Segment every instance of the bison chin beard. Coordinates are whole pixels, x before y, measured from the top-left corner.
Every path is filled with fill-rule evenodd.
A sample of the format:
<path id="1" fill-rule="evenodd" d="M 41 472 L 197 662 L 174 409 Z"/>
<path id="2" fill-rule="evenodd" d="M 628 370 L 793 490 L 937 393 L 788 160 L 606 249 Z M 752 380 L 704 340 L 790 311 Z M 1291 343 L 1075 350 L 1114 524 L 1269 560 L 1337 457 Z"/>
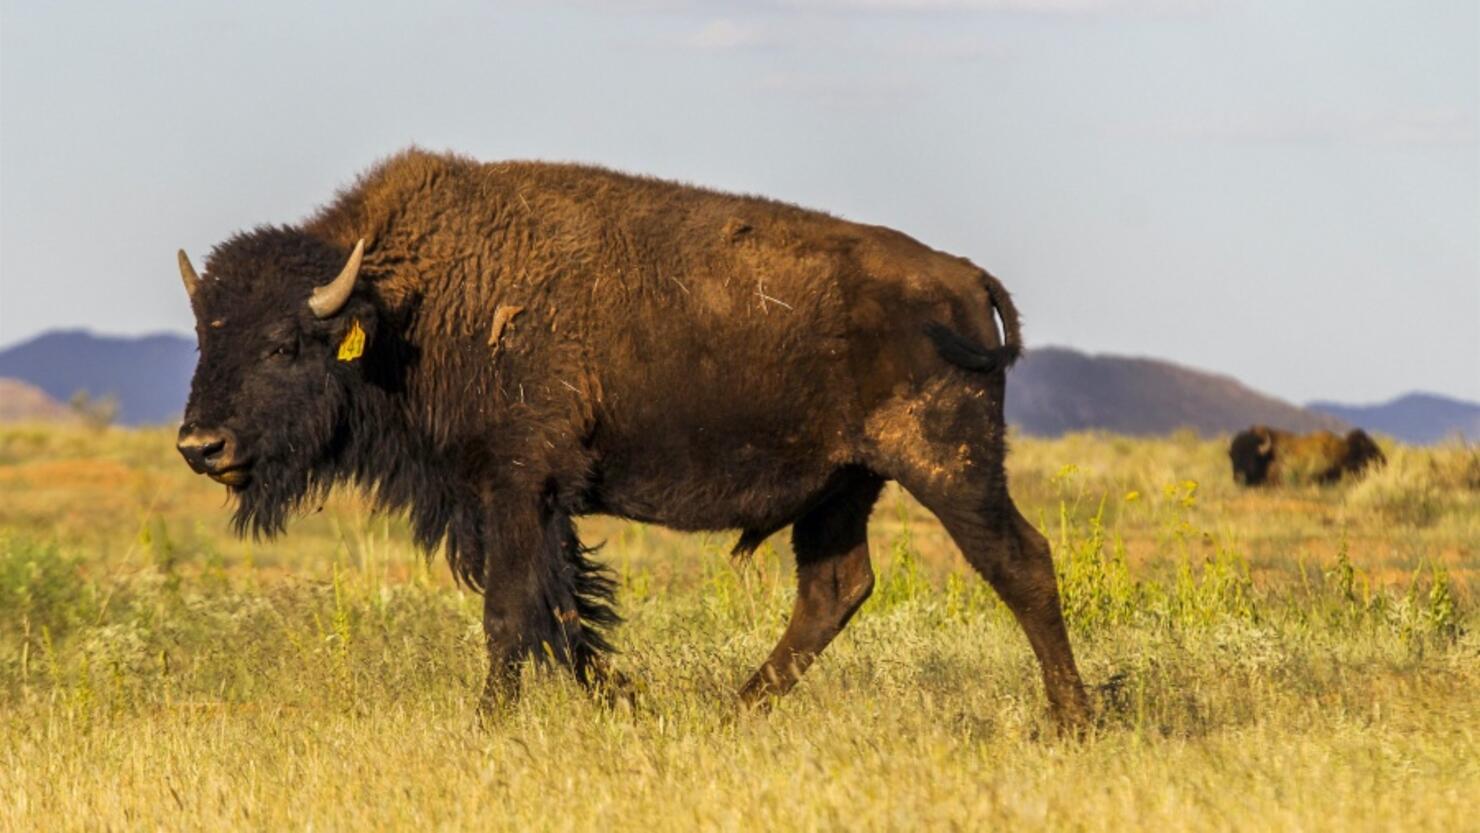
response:
<path id="1" fill-rule="evenodd" d="M 295 514 L 306 504 L 319 503 L 326 497 L 333 481 L 320 481 L 309 471 L 297 472 L 274 472 L 270 477 L 255 473 L 247 483 L 241 486 L 228 486 L 228 493 L 236 505 L 232 523 L 236 535 L 241 538 L 249 534 L 256 539 L 271 539 L 283 532 L 289 518 Z"/>
<path id="2" fill-rule="evenodd" d="M 307 505 L 321 504 L 335 484 L 346 476 L 341 461 L 348 443 L 347 432 L 338 419 L 341 408 L 329 406 L 318 419 L 303 420 L 292 426 L 291 440 L 277 443 L 270 449 L 261 449 L 247 481 L 240 486 L 228 485 L 228 493 L 236 505 L 232 523 L 237 537 L 249 535 L 256 539 L 271 539 L 284 531 L 287 521 Z"/>

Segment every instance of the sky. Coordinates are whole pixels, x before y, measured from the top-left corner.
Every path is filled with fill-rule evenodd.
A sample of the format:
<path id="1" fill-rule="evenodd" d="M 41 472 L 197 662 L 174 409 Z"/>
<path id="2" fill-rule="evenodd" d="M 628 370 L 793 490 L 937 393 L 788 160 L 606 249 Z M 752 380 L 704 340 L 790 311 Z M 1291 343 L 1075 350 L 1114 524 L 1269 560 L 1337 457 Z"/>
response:
<path id="1" fill-rule="evenodd" d="M 1480 401 L 1480 4 L 1470 0 L 1304 2 L 1299 0 L 858 0 L 526 2 L 52 2 L 0 0 L 0 347 L 61 327 L 131 334 L 192 328 L 173 253 L 184 246 L 199 264 L 210 247 L 242 227 L 300 221 L 375 160 L 410 144 L 488 159 L 575 160 L 772 197 L 899 229 L 937 248 L 966 256 L 1003 279 L 1023 313 L 1027 343 L 1160 358 L 1223 373 L 1291 401 L 1377 402 L 1416 389 Z"/>

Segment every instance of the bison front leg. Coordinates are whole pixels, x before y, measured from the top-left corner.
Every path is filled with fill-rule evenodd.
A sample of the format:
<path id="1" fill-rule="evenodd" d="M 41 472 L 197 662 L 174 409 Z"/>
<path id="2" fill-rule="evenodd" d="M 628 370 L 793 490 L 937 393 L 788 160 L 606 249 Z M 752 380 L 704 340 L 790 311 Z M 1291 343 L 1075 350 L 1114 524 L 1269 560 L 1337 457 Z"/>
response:
<path id="1" fill-rule="evenodd" d="M 577 538 L 570 517 L 549 498 L 505 501 L 492 509 L 484 549 L 484 629 L 489 659 L 489 670 L 481 705 L 486 713 L 518 698 L 521 667 L 531 658 L 537 663 L 553 662 L 571 669 L 583 684 L 594 683 L 601 653 L 610 649 L 599 628 L 617 623 L 618 618 L 609 604 L 616 585 L 603 568 L 591 560 Z"/>
<path id="2" fill-rule="evenodd" d="M 495 513 L 495 520 L 483 546 L 483 624 L 489 667 L 481 703 L 482 710 L 487 713 L 515 700 L 519 692 L 520 668 L 533 652 L 538 621 L 543 614 L 535 564 L 542 557 L 542 520 L 533 504 L 521 510 L 508 506 Z"/>

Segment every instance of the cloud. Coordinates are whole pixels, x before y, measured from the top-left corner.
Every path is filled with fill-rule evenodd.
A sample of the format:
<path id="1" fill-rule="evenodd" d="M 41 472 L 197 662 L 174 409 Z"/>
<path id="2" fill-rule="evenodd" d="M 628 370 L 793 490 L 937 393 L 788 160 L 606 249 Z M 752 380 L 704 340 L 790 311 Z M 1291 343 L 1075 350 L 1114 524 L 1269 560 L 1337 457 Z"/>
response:
<path id="1" fill-rule="evenodd" d="M 711 21 L 696 32 L 683 40 L 684 45 L 697 49 L 718 51 L 764 47 L 773 45 L 773 40 L 767 36 L 762 28 L 758 24 L 738 22 L 729 18 L 722 18 Z"/>
<path id="2" fill-rule="evenodd" d="M 1351 145 L 1398 147 L 1474 147 L 1480 140 L 1475 115 L 1455 108 L 1357 113 L 1286 112 L 1282 113 L 1209 113 L 1119 126 L 1111 132 L 1124 138 L 1155 139 L 1248 145 L 1330 146 Z"/>

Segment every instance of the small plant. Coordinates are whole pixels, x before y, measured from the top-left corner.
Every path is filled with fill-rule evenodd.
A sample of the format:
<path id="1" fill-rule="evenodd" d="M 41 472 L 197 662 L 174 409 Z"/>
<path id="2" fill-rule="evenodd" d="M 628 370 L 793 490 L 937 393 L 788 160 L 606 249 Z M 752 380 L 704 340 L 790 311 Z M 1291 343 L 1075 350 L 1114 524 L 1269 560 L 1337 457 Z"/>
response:
<path id="1" fill-rule="evenodd" d="M 1124 544 L 1117 536 L 1108 546 L 1104 523 L 1105 501 L 1102 497 L 1095 515 L 1089 519 L 1087 531 L 1078 529 L 1073 522 L 1066 504 L 1060 503 L 1058 549 L 1060 566 L 1059 583 L 1066 620 L 1072 628 L 1090 630 L 1103 626 L 1130 622 L 1136 615 L 1143 596 L 1140 586 L 1130 575 Z"/>
<path id="2" fill-rule="evenodd" d="M 346 597 L 345 581 L 340 565 L 336 562 L 333 568 L 333 607 L 326 639 L 330 648 L 336 682 L 343 696 L 348 700 L 353 698 L 354 690 L 351 660 L 351 649 L 353 637 L 349 606 Z"/>
<path id="3" fill-rule="evenodd" d="M 1358 601 L 1356 593 L 1357 583 L 1357 571 L 1349 557 L 1349 542 L 1344 535 L 1340 542 L 1335 565 L 1326 572 L 1326 578 L 1340 597 L 1353 605 Z"/>
<path id="4" fill-rule="evenodd" d="M 1179 565 L 1170 607 L 1177 622 L 1184 625 L 1208 626 L 1225 619 L 1259 620 L 1260 616 L 1247 561 L 1239 551 L 1225 545 L 1217 547 L 1214 554 L 1205 558 L 1199 571 L 1193 570 L 1190 560 L 1183 560 Z"/>
<path id="5" fill-rule="evenodd" d="M 42 546 L 25 540 L 0 538 L 0 630 L 21 635 L 21 651 L 28 652 L 36 650 L 35 637 L 43 632 L 60 635 L 89 620 L 94 614 L 95 600 L 78 577 L 79 566 L 76 560 L 60 553 L 55 545 Z"/>
<path id="6" fill-rule="evenodd" d="M 1424 611 L 1424 617 L 1427 631 L 1443 641 L 1454 641 L 1460 635 L 1460 629 L 1456 602 L 1451 587 L 1447 569 L 1435 563 L 1431 570 L 1431 583 Z"/>
<path id="7" fill-rule="evenodd" d="M 872 611 L 887 611 L 931 593 L 933 589 L 921 566 L 919 555 L 915 548 L 911 526 L 908 519 L 906 504 L 900 502 L 899 515 L 900 531 L 891 542 L 888 567 L 876 582 L 873 594 L 867 604 Z"/>

